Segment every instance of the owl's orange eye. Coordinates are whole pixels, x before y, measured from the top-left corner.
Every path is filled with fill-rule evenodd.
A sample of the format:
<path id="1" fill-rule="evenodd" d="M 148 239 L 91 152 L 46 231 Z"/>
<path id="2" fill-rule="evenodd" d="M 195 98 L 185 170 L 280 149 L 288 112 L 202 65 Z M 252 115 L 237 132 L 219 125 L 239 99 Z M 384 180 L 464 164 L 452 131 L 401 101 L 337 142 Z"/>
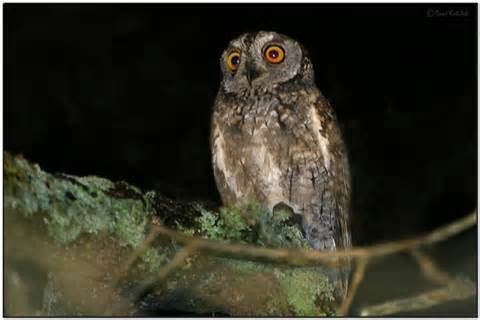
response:
<path id="1" fill-rule="evenodd" d="M 279 46 L 275 45 L 271 45 L 265 49 L 265 59 L 269 62 L 273 64 L 277 64 L 283 62 L 283 61 L 285 57 L 285 52 L 283 48 Z"/>
<path id="2" fill-rule="evenodd" d="M 228 68 L 231 72 L 235 72 L 237 70 L 240 63 L 240 52 L 236 51 L 232 51 L 227 57 L 226 63 Z"/>

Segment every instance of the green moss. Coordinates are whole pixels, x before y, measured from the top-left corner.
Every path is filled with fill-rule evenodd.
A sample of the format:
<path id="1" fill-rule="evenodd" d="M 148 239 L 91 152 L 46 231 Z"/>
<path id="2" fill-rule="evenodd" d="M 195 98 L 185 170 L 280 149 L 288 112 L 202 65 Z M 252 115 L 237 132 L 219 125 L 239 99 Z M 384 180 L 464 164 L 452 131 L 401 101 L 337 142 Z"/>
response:
<path id="1" fill-rule="evenodd" d="M 209 239 L 213 239 L 217 240 L 220 239 L 224 239 L 224 232 L 221 220 L 216 216 L 210 212 L 206 210 L 201 210 L 201 216 L 197 219 L 199 224 L 200 224 L 200 228 L 202 232 L 206 233 Z"/>
<path id="2" fill-rule="evenodd" d="M 195 230 L 191 228 L 187 228 L 183 226 L 177 221 L 175 221 L 176 229 L 181 232 L 185 233 L 185 234 L 193 236 L 195 234 Z"/>
<path id="3" fill-rule="evenodd" d="M 305 239 L 299 226 L 291 222 L 292 218 L 290 213 L 285 211 L 278 211 L 272 216 L 267 209 L 258 203 L 252 201 L 241 207 L 234 206 L 222 208 L 219 214 L 215 214 L 206 210 L 201 209 L 201 215 L 197 220 L 201 232 L 207 235 L 209 239 L 234 241 L 252 243 L 257 245 L 278 248 L 292 247 L 307 248 L 311 248 Z"/>
<path id="4" fill-rule="evenodd" d="M 252 200 L 248 202 L 243 206 L 243 212 L 250 218 L 257 219 L 264 216 L 268 216 L 268 210 L 263 205 L 258 202 L 254 200 Z"/>
<path id="5" fill-rule="evenodd" d="M 4 174 L 4 178 L 6 179 L 14 177 L 19 174 L 19 172 L 17 168 L 9 165 L 8 164 L 12 162 L 12 158 L 6 154 L 4 152 L 4 157 L 6 158 L 8 158 L 3 161 L 5 162 L 3 174 Z"/>
<path id="6" fill-rule="evenodd" d="M 220 258 L 222 262 L 240 274 L 249 274 L 268 273 L 273 274 L 278 281 L 285 296 L 278 293 L 273 294 L 264 310 L 258 310 L 259 314 L 266 316 L 271 315 L 278 316 L 277 311 L 284 310 L 286 302 L 295 316 L 332 316 L 336 315 L 334 289 L 332 285 L 325 274 L 325 270 L 317 267 L 300 268 L 278 267 L 273 265 L 249 261 L 235 260 Z"/>
<path id="7" fill-rule="evenodd" d="M 275 215 L 273 215 L 272 219 L 275 224 L 280 224 L 284 223 L 290 218 L 290 214 L 288 211 L 284 210 L 280 210 L 275 213 Z"/>
<path id="8" fill-rule="evenodd" d="M 334 300 L 333 295 L 333 287 L 320 268 L 294 268 L 292 269 L 275 269 L 274 274 L 279 281 L 287 296 L 288 303 L 296 316 L 327 316 L 332 314 L 330 309 L 325 310 L 317 303 L 319 299 L 327 300 L 333 304 Z"/>
<path id="9" fill-rule="evenodd" d="M 154 248 L 149 248 L 142 254 L 140 258 L 140 262 L 138 265 L 139 271 L 143 273 L 151 273 L 158 272 L 158 271 L 162 265 L 166 262 L 166 256 L 163 254 L 159 254 L 157 250 Z"/>
<path id="10" fill-rule="evenodd" d="M 88 190 L 92 192 L 96 190 L 102 190 L 104 191 L 112 189 L 114 187 L 114 183 L 111 181 L 107 179 L 95 176 L 76 177 L 72 176 L 71 177 L 79 183 L 83 185 Z"/>
<path id="11" fill-rule="evenodd" d="M 229 239 L 238 241 L 242 240 L 244 235 L 250 231 L 251 229 L 247 222 L 246 218 L 243 216 L 241 210 L 238 208 L 235 207 L 231 208 L 225 208 L 221 209 L 221 217 L 223 221 L 223 225 L 225 232 Z"/>
<path id="12" fill-rule="evenodd" d="M 228 265 L 237 272 L 247 274 L 264 272 L 273 274 L 279 283 L 291 310 L 295 316 L 331 316 L 336 314 L 335 306 L 334 289 L 321 268 L 310 267 L 308 268 L 298 268 L 278 267 L 271 265 L 248 261 L 223 259 L 222 257 L 222 262 Z M 264 310 L 258 310 L 265 315 L 277 315 L 274 313 L 283 309 L 284 301 L 281 294 L 275 293 Z"/>
<path id="13" fill-rule="evenodd" d="M 111 226 L 110 231 L 115 234 L 127 244 L 134 246 L 138 245 L 143 241 L 147 224 L 149 220 L 144 214 L 140 204 L 136 201 L 124 201 L 127 202 L 119 204 L 114 212 L 117 214 L 117 221 Z M 128 202 L 130 202 L 130 210 L 128 210 L 129 204 Z"/>
<path id="14" fill-rule="evenodd" d="M 242 213 L 240 209 L 236 207 L 229 208 L 222 208 L 220 214 L 221 215 L 216 215 L 204 209 L 201 209 L 201 216 L 196 220 L 199 224 L 201 232 L 205 233 L 209 239 L 218 240 L 228 240 L 241 241 L 245 239 L 245 235 L 251 230 L 247 222 L 246 218 Z"/>
<path id="15" fill-rule="evenodd" d="M 11 172 L 21 172 L 21 175 L 15 174 L 10 174 L 4 183 L 15 185 L 15 189 L 11 186 L 5 196 L 5 207 L 15 209 L 27 218 L 35 214 L 42 214 L 44 223 L 50 236 L 59 242 L 66 243 L 76 239 L 81 233 L 96 234 L 100 232 L 108 232 L 117 236 L 126 245 L 136 246 L 143 240 L 148 217 L 145 213 L 145 205 L 140 199 L 121 197 L 112 200 L 109 190 L 114 187 L 114 183 L 106 179 L 90 176 L 81 178 L 65 175 L 53 176 L 41 170 L 38 165 L 32 165 L 22 158 L 18 157 L 10 157 L 4 164 L 4 168 Z"/>
<path id="16" fill-rule="evenodd" d="M 157 194 L 155 191 L 147 191 L 149 192 L 145 192 L 143 196 L 143 201 L 142 201 L 145 205 L 145 211 L 150 214 L 156 212 L 156 211 L 154 208 L 155 201 Z"/>
<path id="17" fill-rule="evenodd" d="M 247 206 L 247 214 L 251 217 L 255 219 L 256 230 L 257 234 L 255 236 L 256 244 L 269 247 L 278 248 L 310 248 L 310 246 L 304 237 L 300 228 L 300 226 L 292 222 L 292 214 L 286 211 L 276 211 L 275 214 L 271 214 L 266 208 L 255 202 L 250 202 Z"/>
<path id="18" fill-rule="evenodd" d="M 224 258 L 219 258 L 224 263 L 228 265 L 233 269 L 241 273 L 247 274 L 250 273 L 269 272 L 271 271 L 271 267 L 267 266 L 266 264 L 255 262 L 244 260 L 235 260 Z"/>

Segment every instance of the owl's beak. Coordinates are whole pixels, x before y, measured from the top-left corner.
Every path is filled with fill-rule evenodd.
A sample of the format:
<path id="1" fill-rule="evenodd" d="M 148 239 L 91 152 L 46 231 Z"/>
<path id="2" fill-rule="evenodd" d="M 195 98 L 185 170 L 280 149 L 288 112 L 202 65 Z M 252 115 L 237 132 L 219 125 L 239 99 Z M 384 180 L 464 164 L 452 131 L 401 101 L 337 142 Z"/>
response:
<path id="1" fill-rule="evenodd" d="M 245 67 L 245 76 L 249 84 L 251 85 L 252 82 L 261 75 L 261 71 L 253 64 L 249 63 L 247 63 Z"/>

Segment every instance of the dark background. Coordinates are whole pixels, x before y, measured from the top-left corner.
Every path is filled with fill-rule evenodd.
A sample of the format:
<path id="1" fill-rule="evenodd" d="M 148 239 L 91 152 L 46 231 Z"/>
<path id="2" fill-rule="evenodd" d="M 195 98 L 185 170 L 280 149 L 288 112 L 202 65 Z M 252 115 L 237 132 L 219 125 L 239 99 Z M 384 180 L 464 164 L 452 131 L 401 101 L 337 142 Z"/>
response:
<path id="1" fill-rule="evenodd" d="M 47 170 L 80 175 L 97 175 L 133 183 L 146 190 L 155 188 L 174 198 L 219 201 L 211 168 L 208 138 L 210 113 L 220 78 L 219 57 L 229 41 L 243 32 L 261 30 L 275 30 L 298 40 L 308 49 L 315 67 L 317 84 L 336 110 L 348 146 L 353 177 L 353 235 L 355 244 L 361 245 L 413 236 L 463 216 L 476 207 L 477 197 L 477 4 L 315 5 L 90 5 L 33 5 L 5 4 L 4 12 L 4 146 L 7 151 L 21 153 Z M 448 260 L 458 254 L 466 255 L 470 268 L 476 264 L 476 230 L 459 242 L 466 252 L 459 252 L 457 247 L 441 257 Z"/>

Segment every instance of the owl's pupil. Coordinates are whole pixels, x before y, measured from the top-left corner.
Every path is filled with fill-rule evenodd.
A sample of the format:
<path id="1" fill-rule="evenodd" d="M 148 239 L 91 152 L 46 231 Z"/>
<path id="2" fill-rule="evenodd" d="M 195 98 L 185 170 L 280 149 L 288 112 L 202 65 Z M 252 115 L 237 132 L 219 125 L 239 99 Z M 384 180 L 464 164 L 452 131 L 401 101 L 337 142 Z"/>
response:
<path id="1" fill-rule="evenodd" d="M 279 55 L 279 52 L 276 50 L 270 50 L 268 53 L 270 58 L 272 59 L 276 59 Z"/>
<path id="2" fill-rule="evenodd" d="M 240 58 L 237 56 L 235 56 L 231 58 L 231 64 L 234 65 L 238 65 L 240 62 Z"/>

